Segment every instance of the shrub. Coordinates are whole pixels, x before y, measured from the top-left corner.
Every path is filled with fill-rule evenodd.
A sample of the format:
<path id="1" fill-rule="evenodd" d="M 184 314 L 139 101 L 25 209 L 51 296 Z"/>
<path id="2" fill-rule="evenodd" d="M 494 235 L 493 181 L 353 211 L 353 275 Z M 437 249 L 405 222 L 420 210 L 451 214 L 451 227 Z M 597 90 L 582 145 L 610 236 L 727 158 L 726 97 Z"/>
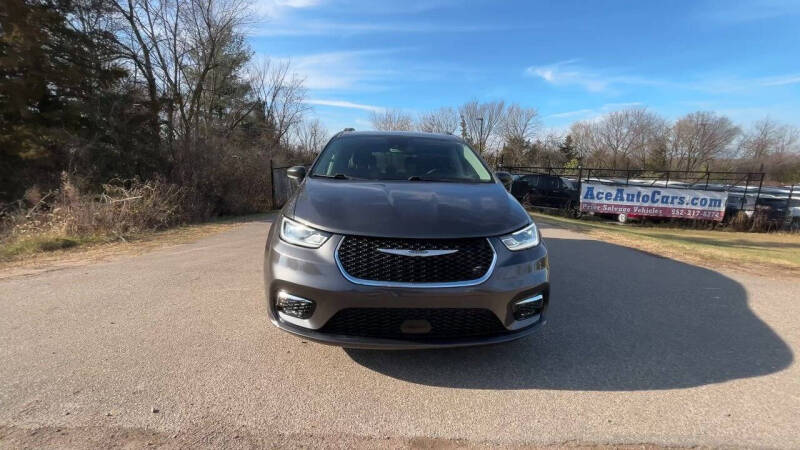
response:
<path id="1" fill-rule="evenodd" d="M 193 205 L 188 201 L 193 197 L 187 189 L 159 180 L 144 182 L 137 180 L 117 180 L 102 186 L 103 190 L 100 194 L 82 194 L 67 175 L 63 175 L 60 189 L 43 195 L 35 188 L 29 189 L 23 201 L 19 201 L 15 209 L 1 215 L 0 239 L 6 258 L 15 254 L 55 250 L 70 247 L 88 239 L 97 240 L 124 240 L 128 236 L 143 232 L 160 230 L 191 220 L 194 212 L 189 208 Z"/>

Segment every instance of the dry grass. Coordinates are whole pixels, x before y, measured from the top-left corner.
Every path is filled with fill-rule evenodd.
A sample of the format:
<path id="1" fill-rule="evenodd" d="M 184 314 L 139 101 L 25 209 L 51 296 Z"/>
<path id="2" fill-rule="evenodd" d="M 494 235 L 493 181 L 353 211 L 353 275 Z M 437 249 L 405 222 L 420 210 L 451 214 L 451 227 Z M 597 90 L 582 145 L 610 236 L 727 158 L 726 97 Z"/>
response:
<path id="1" fill-rule="evenodd" d="M 43 195 L 34 188 L 27 192 L 24 200 L 15 205 L 0 210 L 0 269 L 47 266 L 56 263 L 78 263 L 105 258 L 112 255 L 144 251 L 155 246 L 185 242 L 232 227 L 243 221 L 263 219 L 263 215 L 218 220 L 198 225 L 185 225 L 198 217 L 191 204 L 195 199 L 190 190 L 157 180 L 143 182 L 136 180 L 118 181 L 104 185 L 101 194 L 82 194 L 68 177 L 64 175 L 60 189 Z"/>
<path id="2" fill-rule="evenodd" d="M 129 239 L 112 241 L 104 240 L 86 241 L 65 247 L 44 251 L 32 251 L 18 254 L 13 257 L 0 261 L 0 279 L 10 277 L 33 274 L 60 268 L 110 260 L 120 257 L 140 254 L 166 246 L 183 244 L 195 241 L 201 238 L 232 229 L 244 223 L 255 221 L 262 221 L 269 217 L 268 213 L 220 219 L 207 223 L 178 226 L 167 230 L 152 232 L 145 232 L 130 236 Z"/>
<path id="3" fill-rule="evenodd" d="M 93 244 L 125 241 L 143 234 L 165 229 L 181 224 L 190 218 L 184 206 L 187 190 L 161 181 L 141 182 L 136 180 L 120 181 L 104 185 L 103 192 L 97 195 L 82 194 L 65 175 L 60 189 L 43 195 L 34 188 L 27 192 L 24 200 L 13 209 L 7 208 L 0 217 L 0 261 L 8 261 L 43 252 L 49 252 Z"/>
<path id="4" fill-rule="evenodd" d="M 535 213 L 530 213 L 536 220 L 583 232 L 606 241 L 634 248 L 678 260 L 699 264 L 713 268 L 725 267 L 765 275 L 784 275 L 795 276 L 800 275 L 800 233 L 756 233 L 696 230 L 675 228 L 637 226 L 590 220 L 578 220 Z"/>

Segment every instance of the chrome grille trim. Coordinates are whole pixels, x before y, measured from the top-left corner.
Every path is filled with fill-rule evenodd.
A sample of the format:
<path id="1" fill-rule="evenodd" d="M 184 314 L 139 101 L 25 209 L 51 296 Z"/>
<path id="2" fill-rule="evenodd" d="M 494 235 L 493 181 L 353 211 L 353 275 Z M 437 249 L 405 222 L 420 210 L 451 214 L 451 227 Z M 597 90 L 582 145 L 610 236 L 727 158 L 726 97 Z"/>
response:
<path id="1" fill-rule="evenodd" d="M 344 268 L 339 257 L 339 249 L 344 241 L 348 236 L 343 234 L 337 245 L 334 254 L 334 258 L 338 268 L 343 277 L 352 283 L 366 286 L 385 287 L 416 288 L 449 288 L 479 285 L 489 279 L 493 273 L 497 260 L 497 253 L 490 239 L 486 238 L 488 244 L 492 251 L 492 260 L 489 267 L 484 275 L 477 279 L 452 282 L 433 282 L 429 283 L 399 282 L 371 280 L 362 279 L 351 276 Z"/>

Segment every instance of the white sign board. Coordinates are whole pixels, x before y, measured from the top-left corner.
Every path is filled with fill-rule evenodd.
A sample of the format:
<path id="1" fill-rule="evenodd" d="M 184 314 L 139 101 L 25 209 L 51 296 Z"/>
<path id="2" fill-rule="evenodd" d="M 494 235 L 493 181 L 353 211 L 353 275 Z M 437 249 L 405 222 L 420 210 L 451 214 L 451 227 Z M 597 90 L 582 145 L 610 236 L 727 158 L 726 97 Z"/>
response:
<path id="1" fill-rule="evenodd" d="M 582 211 L 593 212 L 603 214 L 618 214 L 622 213 L 632 216 L 650 216 L 682 218 L 721 221 L 724 215 L 727 197 L 727 193 L 723 192 L 655 187 L 607 185 L 593 182 L 586 182 L 581 185 L 580 207 Z"/>

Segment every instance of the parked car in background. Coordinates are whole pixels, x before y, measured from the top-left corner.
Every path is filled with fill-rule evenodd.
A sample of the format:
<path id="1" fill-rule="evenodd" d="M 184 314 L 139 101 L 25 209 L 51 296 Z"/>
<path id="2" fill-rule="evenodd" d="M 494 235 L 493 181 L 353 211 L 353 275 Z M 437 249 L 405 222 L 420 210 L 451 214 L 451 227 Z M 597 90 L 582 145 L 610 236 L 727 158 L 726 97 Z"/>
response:
<path id="1" fill-rule="evenodd" d="M 795 230 L 800 230 L 800 198 L 792 198 L 790 202 L 787 221 L 790 229 Z"/>
<path id="2" fill-rule="evenodd" d="M 524 205 L 573 210 L 577 211 L 579 204 L 579 192 L 576 184 L 570 180 L 558 176 L 545 174 L 531 174 L 527 175 L 520 175 L 513 182 L 511 188 L 511 193 Z"/>
<path id="3" fill-rule="evenodd" d="M 743 213 L 749 218 L 753 218 L 756 214 L 768 222 L 770 226 L 780 228 L 785 226 L 794 229 L 800 229 L 800 198 L 793 198 L 789 199 L 785 193 L 774 194 L 764 193 L 757 195 L 751 192 L 744 198 L 742 192 L 731 192 L 728 197 L 725 211 L 724 222 L 731 222 L 739 213 Z"/>
<path id="4" fill-rule="evenodd" d="M 792 212 L 791 203 L 787 198 L 783 198 L 771 195 L 765 195 L 758 198 L 756 206 L 756 212 L 763 217 L 771 226 L 778 227 L 783 226 L 785 222 L 791 223 L 793 219 L 791 216 Z"/>
<path id="5" fill-rule="evenodd" d="M 740 193 L 729 193 L 726 203 L 725 213 L 723 218 L 723 222 L 729 222 L 735 218 L 742 211 L 748 218 L 753 216 L 755 209 L 755 197 L 750 195 L 745 197 Z"/>

